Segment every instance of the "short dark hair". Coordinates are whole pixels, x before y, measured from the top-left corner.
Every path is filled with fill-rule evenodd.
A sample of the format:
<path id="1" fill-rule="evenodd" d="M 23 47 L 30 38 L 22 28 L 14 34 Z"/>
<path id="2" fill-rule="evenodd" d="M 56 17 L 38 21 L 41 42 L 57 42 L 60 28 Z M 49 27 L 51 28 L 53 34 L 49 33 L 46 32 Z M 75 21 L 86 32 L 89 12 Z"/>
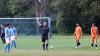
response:
<path id="1" fill-rule="evenodd" d="M 94 24 L 96 23 L 91 23 Z"/>
<path id="2" fill-rule="evenodd" d="M 7 27 L 11 25 L 12 24 L 9 22 L 4 25 Z"/>

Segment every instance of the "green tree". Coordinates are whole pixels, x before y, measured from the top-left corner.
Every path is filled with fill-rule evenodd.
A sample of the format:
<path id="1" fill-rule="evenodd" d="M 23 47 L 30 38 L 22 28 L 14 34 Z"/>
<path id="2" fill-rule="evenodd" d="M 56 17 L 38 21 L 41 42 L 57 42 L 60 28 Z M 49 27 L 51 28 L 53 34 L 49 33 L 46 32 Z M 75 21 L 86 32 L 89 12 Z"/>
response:
<path id="1" fill-rule="evenodd" d="M 11 0 L 0 0 L 0 17 L 9 17 L 10 13 L 8 8 L 9 2 Z"/>
<path id="2" fill-rule="evenodd" d="M 90 24 L 96 20 L 94 19 L 96 16 L 100 16 L 100 1 L 98 0 L 64 0 L 58 1 L 60 0 L 56 0 L 51 3 L 55 3 L 53 4 L 54 10 L 58 11 L 57 12 L 57 19 L 55 20 L 57 20 L 56 24 L 56 28 L 57 28 L 59 33 L 73 32 L 75 27 L 76 22 L 77 23 L 80 23 L 82 27 L 84 32 L 89 33 L 90 31 L 90 27 L 88 27 L 92 25 Z M 66 23 L 67 24 L 64 23 L 65 21 Z"/>

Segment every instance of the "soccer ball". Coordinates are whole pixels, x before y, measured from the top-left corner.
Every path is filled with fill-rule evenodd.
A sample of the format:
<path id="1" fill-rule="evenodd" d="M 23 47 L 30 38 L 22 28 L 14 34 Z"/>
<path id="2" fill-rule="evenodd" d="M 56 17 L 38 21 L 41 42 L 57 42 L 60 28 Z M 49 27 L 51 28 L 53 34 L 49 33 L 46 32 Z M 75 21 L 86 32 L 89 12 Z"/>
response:
<path id="1" fill-rule="evenodd" d="M 53 46 L 51 44 L 50 49 L 53 49 Z"/>

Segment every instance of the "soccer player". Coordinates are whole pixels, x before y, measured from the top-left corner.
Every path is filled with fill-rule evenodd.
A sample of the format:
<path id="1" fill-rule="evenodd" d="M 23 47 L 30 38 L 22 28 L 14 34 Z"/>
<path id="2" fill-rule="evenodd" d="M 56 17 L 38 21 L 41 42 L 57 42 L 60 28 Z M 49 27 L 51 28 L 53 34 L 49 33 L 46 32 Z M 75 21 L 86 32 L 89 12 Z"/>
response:
<path id="1" fill-rule="evenodd" d="M 5 29 L 4 25 L 1 25 L 2 29 L 1 30 L 1 34 L 2 44 L 6 43 L 5 40 Z"/>
<path id="2" fill-rule="evenodd" d="M 39 25 L 42 29 L 42 40 L 43 46 L 43 50 L 48 50 L 48 46 L 49 34 L 49 28 L 47 22 L 43 22 L 43 24 L 40 24 L 39 19 L 37 19 L 38 26 Z"/>
<path id="3" fill-rule="evenodd" d="M 74 34 L 75 38 L 77 44 L 75 48 L 81 47 L 81 43 L 80 42 L 82 35 L 82 28 L 81 27 L 77 22 Z"/>
<path id="4" fill-rule="evenodd" d="M 10 52 L 10 44 L 11 32 L 10 23 L 7 23 L 5 29 L 5 38 L 6 42 L 5 51 L 5 53 L 7 48 L 8 52 Z"/>
<path id="5" fill-rule="evenodd" d="M 96 47 L 97 49 L 97 39 L 99 38 L 98 27 L 94 24 L 96 23 L 92 23 L 91 32 L 91 38 L 92 42 L 91 47 Z"/>
<path id="6" fill-rule="evenodd" d="M 17 31 L 15 27 L 12 25 L 11 26 L 11 49 L 14 45 L 14 48 L 16 48 L 16 44 L 15 40 L 17 35 Z"/>

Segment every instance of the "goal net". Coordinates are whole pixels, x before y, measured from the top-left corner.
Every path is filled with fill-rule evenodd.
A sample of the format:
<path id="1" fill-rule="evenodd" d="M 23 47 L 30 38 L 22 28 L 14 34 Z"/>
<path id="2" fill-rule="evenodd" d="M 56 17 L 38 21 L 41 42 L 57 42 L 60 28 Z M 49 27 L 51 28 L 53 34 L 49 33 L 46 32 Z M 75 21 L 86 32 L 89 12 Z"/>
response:
<path id="1" fill-rule="evenodd" d="M 37 18 L 0 18 L 0 24 L 4 24 L 8 22 L 12 23 L 14 27 L 16 27 L 19 35 L 24 35 L 22 34 L 27 35 L 40 35 L 42 31 L 40 27 L 38 26 L 37 22 Z M 48 22 L 48 27 L 51 28 L 51 21 L 50 17 L 38 17 L 40 21 L 41 25 L 44 21 Z M 51 31 L 51 30 L 50 29 L 50 31 Z"/>

